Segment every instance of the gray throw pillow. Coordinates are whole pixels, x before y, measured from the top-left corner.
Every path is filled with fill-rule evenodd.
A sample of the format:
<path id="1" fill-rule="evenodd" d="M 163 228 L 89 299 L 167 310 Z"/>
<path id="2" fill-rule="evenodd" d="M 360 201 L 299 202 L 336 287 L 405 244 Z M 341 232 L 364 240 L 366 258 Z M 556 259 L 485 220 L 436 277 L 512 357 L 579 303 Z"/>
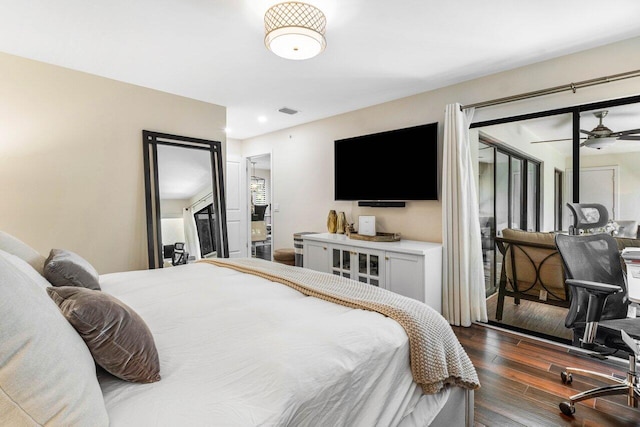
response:
<path id="1" fill-rule="evenodd" d="M 62 249 L 52 249 L 44 265 L 44 277 L 54 286 L 70 286 L 83 287 L 94 290 L 100 290 L 99 279 L 99 275 L 93 266 L 87 261 L 76 253 Z"/>
<path id="2" fill-rule="evenodd" d="M 108 372 L 121 379 L 134 382 L 148 383 L 160 381 L 160 365 L 157 350 L 152 334 L 143 319 L 132 309 L 111 295 L 80 287 L 67 287 L 47 287 L 48 294 L 58 306 L 64 316 L 84 340 L 96 363 Z"/>

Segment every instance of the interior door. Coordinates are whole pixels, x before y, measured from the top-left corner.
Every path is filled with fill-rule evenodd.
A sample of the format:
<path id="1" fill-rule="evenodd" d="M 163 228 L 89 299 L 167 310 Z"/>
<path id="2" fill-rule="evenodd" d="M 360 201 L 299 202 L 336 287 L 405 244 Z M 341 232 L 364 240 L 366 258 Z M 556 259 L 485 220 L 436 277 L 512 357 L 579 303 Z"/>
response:
<path id="1" fill-rule="evenodd" d="M 230 257 L 247 257 L 247 246 L 245 243 L 247 239 L 246 232 L 247 225 L 245 216 L 242 211 L 243 201 L 242 181 L 243 169 L 240 156 L 227 156 L 226 171 L 226 197 L 227 227 Z"/>

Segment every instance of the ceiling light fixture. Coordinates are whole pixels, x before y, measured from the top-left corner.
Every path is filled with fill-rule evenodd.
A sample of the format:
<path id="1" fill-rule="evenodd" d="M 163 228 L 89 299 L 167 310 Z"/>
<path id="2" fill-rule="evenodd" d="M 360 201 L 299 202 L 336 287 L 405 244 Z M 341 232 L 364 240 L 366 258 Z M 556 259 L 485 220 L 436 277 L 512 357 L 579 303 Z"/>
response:
<path id="1" fill-rule="evenodd" d="M 311 5 L 299 2 L 283 2 L 270 7 L 265 14 L 264 18 L 265 30 L 265 46 L 277 55 L 286 59 L 301 60 L 312 58 L 322 52 L 326 46 L 325 34 L 326 18 L 322 11 Z"/>
<path id="2" fill-rule="evenodd" d="M 609 146 L 615 143 L 618 138 L 616 137 L 588 137 L 581 145 L 591 148 L 595 148 L 598 149 Z"/>

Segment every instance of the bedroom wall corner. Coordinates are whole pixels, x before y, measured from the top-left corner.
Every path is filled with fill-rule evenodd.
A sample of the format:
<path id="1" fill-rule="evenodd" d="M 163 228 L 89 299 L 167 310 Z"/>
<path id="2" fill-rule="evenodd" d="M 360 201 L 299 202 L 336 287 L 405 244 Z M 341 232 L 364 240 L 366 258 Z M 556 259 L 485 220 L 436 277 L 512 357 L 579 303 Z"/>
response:
<path id="1" fill-rule="evenodd" d="M 94 265 L 100 273 L 147 268 L 146 230 L 142 152 L 142 129 L 221 141 L 225 147 L 226 108 L 220 106 L 2 53 L 0 57 L 0 109 L 2 113 L 0 131 L 0 193 L 3 199 L 0 208 L 0 229 L 16 236 L 46 256 L 52 248 L 65 248 L 78 253 Z"/>

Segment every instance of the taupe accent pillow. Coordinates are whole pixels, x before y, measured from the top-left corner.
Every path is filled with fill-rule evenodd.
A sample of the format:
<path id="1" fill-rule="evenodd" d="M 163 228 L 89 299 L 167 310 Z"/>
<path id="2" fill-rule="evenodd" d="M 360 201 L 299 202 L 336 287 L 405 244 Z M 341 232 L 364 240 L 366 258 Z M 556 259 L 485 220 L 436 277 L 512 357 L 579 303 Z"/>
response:
<path id="1" fill-rule="evenodd" d="M 37 283 L 0 256 L 0 426 L 109 426 L 109 421 L 102 394 L 96 375 L 96 365 L 86 345 L 55 304 Z"/>
<path id="2" fill-rule="evenodd" d="M 44 264 L 44 277 L 54 286 L 70 286 L 83 287 L 94 290 L 100 290 L 99 279 L 99 275 L 93 266 L 83 258 L 77 254 L 68 250 L 60 249 L 52 249 Z"/>
<path id="3" fill-rule="evenodd" d="M 65 317 L 85 341 L 96 363 L 113 375 L 127 381 L 147 383 L 160 381 L 160 366 L 158 354 L 152 334 L 143 319 L 132 309 L 111 295 L 80 287 L 64 286 L 47 288 L 47 292 L 59 307 Z"/>

